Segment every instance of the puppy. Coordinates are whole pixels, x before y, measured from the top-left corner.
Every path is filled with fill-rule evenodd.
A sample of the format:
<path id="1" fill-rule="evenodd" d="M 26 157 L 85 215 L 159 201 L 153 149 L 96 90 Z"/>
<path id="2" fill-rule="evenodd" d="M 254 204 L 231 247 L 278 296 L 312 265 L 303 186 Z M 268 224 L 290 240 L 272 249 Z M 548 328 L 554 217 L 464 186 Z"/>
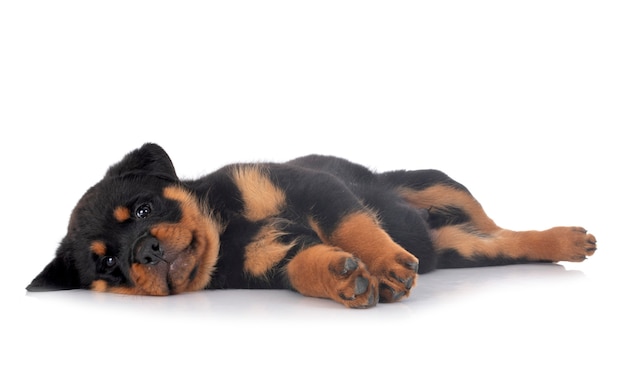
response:
<path id="1" fill-rule="evenodd" d="M 199 179 L 180 180 L 167 153 L 156 144 L 145 144 L 109 168 L 103 179 L 85 193 L 71 214 L 68 229 L 53 259 L 28 287 L 29 292 L 79 288 L 133 295 L 167 295 L 206 289 L 241 288 L 278 288 L 294 290 L 304 295 L 331 299 L 351 308 L 367 308 L 382 302 L 395 302 L 407 297 L 417 281 L 417 275 L 439 268 L 488 266 L 532 262 L 582 261 L 596 251 L 596 238 L 581 227 L 557 227 L 543 231 L 516 232 L 500 228 L 486 215 L 481 206 L 464 186 L 437 170 L 397 171 L 376 174 L 364 167 L 339 158 L 313 155 L 282 163 L 246 163 L 229 165 Z"/>

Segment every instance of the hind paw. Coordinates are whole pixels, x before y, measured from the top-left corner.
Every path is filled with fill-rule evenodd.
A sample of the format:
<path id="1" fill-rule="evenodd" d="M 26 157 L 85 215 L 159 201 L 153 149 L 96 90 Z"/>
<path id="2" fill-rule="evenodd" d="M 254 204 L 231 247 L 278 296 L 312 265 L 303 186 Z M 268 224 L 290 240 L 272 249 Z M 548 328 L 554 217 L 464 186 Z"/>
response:
<path id="1" fill-rule="evenodd" d="M 559 247 L 559 253 L 555 256 L 557 261 L 563 261 L 580 262 L 585 260 L 589 256 L 593 255 L 597 248 L 597 241 L 594 235 L 587 232 L 587 230 L 581 227 L 557 227 L 550 230 Z"/>
<path id="2" fill-rule="evenodd" d="M 579 227 L 574 227 L 572 230 L 577 234 L 572 238 L 574 245 L 575 250 L 574 254 L 576 261 L 581 260 L 585 260 L 587 256 L 593 255 L 597 249 L 597 240 L 593 234 L 588 233 L 586 229 Z"/>

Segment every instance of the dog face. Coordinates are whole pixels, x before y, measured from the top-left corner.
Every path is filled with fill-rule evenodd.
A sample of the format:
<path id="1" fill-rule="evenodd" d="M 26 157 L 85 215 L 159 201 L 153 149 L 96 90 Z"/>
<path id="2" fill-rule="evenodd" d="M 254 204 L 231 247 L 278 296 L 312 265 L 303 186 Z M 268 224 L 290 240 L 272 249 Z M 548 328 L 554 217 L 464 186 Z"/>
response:
<path id="1" fill-rule="evenodd" d="M 73 211 L 69 223 L 67 234 L 63 239 L 52 262 L 35 278 L 28 288 L 32 291 L 81 288 L 118 293 L 152 295 L 165 295 L 202 289 L 208 285 L 212 271 L 216 263 L 219 249 L 219 224 L 201 206 L 194 194 L 182 185 L 167 154 L 157 145 L 148 144 L 129 154 L 119 163 L 111 167 L 103 179 L 85 193 Z"/>

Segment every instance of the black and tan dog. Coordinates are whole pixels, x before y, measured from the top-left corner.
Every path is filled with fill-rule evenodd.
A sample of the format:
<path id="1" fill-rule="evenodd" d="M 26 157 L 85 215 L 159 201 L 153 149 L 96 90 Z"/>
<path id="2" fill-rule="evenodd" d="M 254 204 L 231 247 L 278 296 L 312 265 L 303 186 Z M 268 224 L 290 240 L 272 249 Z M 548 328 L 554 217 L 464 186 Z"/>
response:
<path id="1" fill-rule="evenodd" d="M 87 191 L 72 213 L 67 234 L 61 243 L 53 260 L 27 287 L 31 291 L 83 288 L 116 293 L 146 295 L 166 295 L 205 289 L 230 288 L 288 288 L 308 296 L 329 298 L 349 307 L 361 308 L 374 306 L 379 302 L 394 302 L 407 297 L 416 283 L 417 275 L 437 268 L 486 266 L 530 262 L 582 261 L 596 250 L 596 238 L 579 227 L 558 227 L 543 231 L 516 232 L 500 228 L 491 220 L 464 186 L 435 170 L 397 171 L 378 174 L 342 159 L 323 156 L 308 156 L 285 163 L 232 164 L 197 180 L 179 180 L 167 154 L 156 144 L 146 144 L 109 169 L 103 180 Z"/>

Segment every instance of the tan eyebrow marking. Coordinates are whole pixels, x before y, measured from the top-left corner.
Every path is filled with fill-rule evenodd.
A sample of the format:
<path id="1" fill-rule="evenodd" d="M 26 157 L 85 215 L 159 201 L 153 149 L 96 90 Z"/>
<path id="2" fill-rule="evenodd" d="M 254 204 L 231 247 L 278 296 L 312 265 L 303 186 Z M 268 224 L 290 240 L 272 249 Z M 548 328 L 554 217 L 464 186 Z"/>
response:
<path id="1" fill-rule="evenodd" d="M 114 218 L 119 222 L 121 223 L 127 221 L 131 217 L 129 208 L 128 208 L 124 206 L 119 206 L 117 207 L 116 207 L 113 213 Z"/>
<path id="2" fill-rule="evenodd" d="M 95 241 L 91 243 L 90 250 L 95 254 L 102 257 L 106 255 L 106 246 L 104 242 L 100 241 Z"/>

